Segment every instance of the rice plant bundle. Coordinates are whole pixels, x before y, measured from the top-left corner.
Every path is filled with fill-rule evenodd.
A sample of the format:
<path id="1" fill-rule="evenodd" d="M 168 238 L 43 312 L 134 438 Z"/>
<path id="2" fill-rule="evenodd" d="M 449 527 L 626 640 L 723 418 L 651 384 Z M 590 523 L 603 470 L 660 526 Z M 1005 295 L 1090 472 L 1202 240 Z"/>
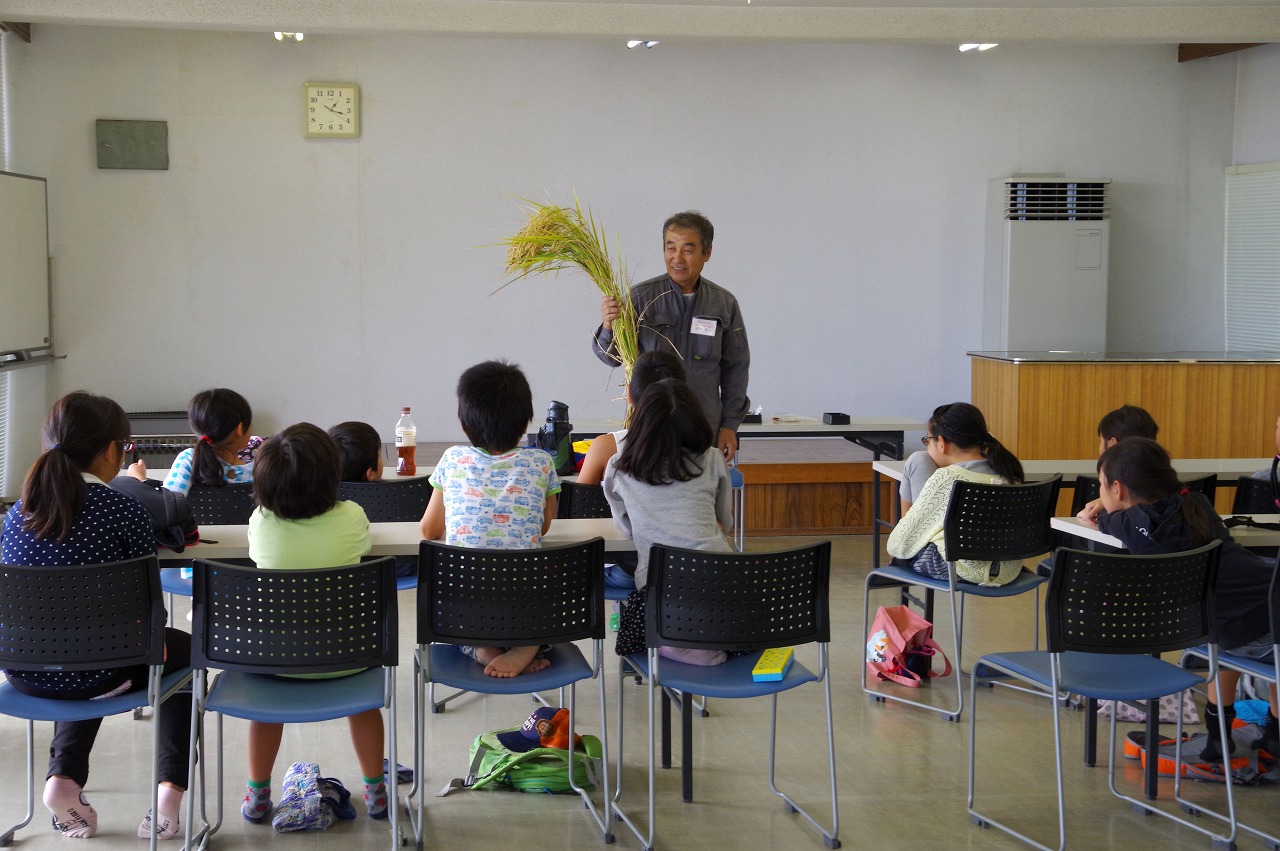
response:
<path id="1" fill-rule="evenodd" d="M 516 234 L 500 243 L 508 248 L 505 269 L 520 279 L 530 274 L 558 273 L 567 269 L 576 269 L 588 277 L 603 294 L 618 301 L 621 313 L 613 322 L 612 331 L 618 360 L 629 380 L 638 352 L 636 312 L 630 296 L 630 281 L 619 253 L 616 264 L 612 261 L 604 231 L 588 209 L 585 213 L 575 194 L 573 207 L 564 207 L 528 201 L 528 221 Z"/>

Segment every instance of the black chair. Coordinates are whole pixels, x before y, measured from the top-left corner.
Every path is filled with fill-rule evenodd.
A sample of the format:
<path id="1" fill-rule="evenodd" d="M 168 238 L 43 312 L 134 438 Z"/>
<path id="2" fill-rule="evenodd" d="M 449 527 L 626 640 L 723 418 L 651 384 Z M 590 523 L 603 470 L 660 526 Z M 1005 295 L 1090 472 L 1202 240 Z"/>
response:
<path id="1" fill-rule="evenodd" d="M 23 695 L 8 682 L 0 683 L 0 714 L 26 720 L 27 811 L 24 819 L 0 836 L 0 846 L 8 846 L 15 833 L 32 821 L 36 796 L 34 721 L 70 722 L 126 713 L 147 706 L 154 715 L 161 703 L 192 680 L 189 667 L 163 677 L 165 612 L 156 558 L 150 556 L 127 561 L 71 567 L 3 566 L 0 570 L 0 598 L 3 602 L 3 615 L 0 619 L 0 668 L 19 670 L 62 671 L 95 670 L 148 665 L 147 688 L 94 700 L 56 700 Z M 160 725 L 157 721 L 152 728 L 150 791 L 151 813 L 157 813 L 157 757 Z M 154 851 L 158 839 L 153 832 L 149 846 Z"/>
<path id="2" fill-rule="evenodd" d="M 363 508 L 370 522 L 417 522 L 422 518 L 431 495 L 432 489 L 428 477 L 418 477 L 368 482 L 340 482 L 337 499 L 355 502 Z"/>
<path id="3" fill-rule="evenodd" d="M 1084 508 L 1087 503 L 1099 498 L 1100 492 L 1100 482 L 1098 478 L 1093 476 L 1078 476 L 1075 481 L 1075 487 L 1071 509 L 1072 515 L 1077 514 Z M 1183 484 L 1188 490 L 1206 496 L 1212 504 L 1215 498 L 1217 483 L 1217 474 L 1208 474 L 1203 476 L 1185 480 Z"/>
<path id="4" fill-rule="evenodd" d="M 193 483 L 187 496 L 194 517 L 198 525 L 238 525 L 247 524 L 255 506 L 252 482 L 245 482 L 213 487 Z"/>
<path id="5" fill-rule="evenodd" d="M 1087 503 L 1099 498 L 1100 492 L 1100 480 L 1095 476 L 1079 476 L 1075 478 L 1071 510 L 1072 515 L 1078 514 L 1084 508 Z"/>
<path id="6" fill-rule="evenodd" d="M 1231 511 L 1235 514 L 1272 514 L 1280 512 L 1280 502 L 1269 479 L 1260 479 L 1249 476 L 1240 476 L 1237 481 L 1236 490 Z"/>
<path id="7" fill-rule="evenodd" d="M 596 485 L 589 485 L 566 481 L 562 483 L 562 487 L 559 497 L 557 515 L 558 519 L 607 518 L 612 517 L 611 508 L 604 495 L 603 487 Z"/>
<path id="8" fill-rule="evenodd" d="M 644 674 L 648 682 L 648 829 L 644 833 L 619 806 L 622 790 L 623 694 L 619 683 L 618 781 L 614 808 L 617 819 L 628 826 L 645 848 L 653 848 L 655 829 L 655 701 L 670 690 L 679 692 L 683 703 L 683 773 L 685 801 L 691 800 L 691 694 L 722 698 L 772 697 L 768 785 L 789 813 L 799 813 L 820 832 L 828 848 L 840 848 L 831 692 L 828 664 L 830 619 L 828 595 L 831 543 L 827 542 L 780 552 L 724 553 L 679 549 L 656 544 L 651 550 L 646 598 L 646 653 L 625 657 L 631 666 Z M 824 683 L 826 716 L 826 747 L 830 785 L 831 829 L 827 829 L 776 786 L 774 769 L 777 742 L 778 694 L 809 682 Z M 816 672 L 793 660 L 780 681 L 756 682 L 751 673 L 764 649 L 817 643 L 818 663 Z M 745 652 L 718 666 L 695 666 L 660 657 L 658 649 L 662 646 Z"/>
<path id="9" fill-rule="evenodd" d="M 1051 696 L 1065 691 L 1090 698 L 1147 703 L 1147 743 L 1158 742 L 1159 699 L 1210 681 L 1218 668 L 1214 594 L 1219 545 L 1216 541 L 1191 552 L 1154 556 L 1097 553 L 1064 549 L 1057 552 L 1046 601 L 1047 651 L 1025 651 L 984 655 L 975 665 L 970 685 L 971 711 L 967 809 L 975 825 L 995 827 L 1039 849 L 1048 847 L 975 808 L 975 760 L 979 685 L 1013 678 Z M 1140 812 L 1159 814 L 1211 837 L 1216 845 L 1234 847 L 1234 820 L 1226 837 L 1150 803 L 1155 797 L 1155 777 L 1159 759 L 1148 757 L 1145 800 L 1122 793 L 1116 786 L 1116 713 L 1111 714 L 1109 784 L 1112 792 Z M 1056 702 L 1051 702 L 1055 743 L 1059 848 L 1066 848 L 1061 711 Z M 1206 640 L 1210 671 L 1203 677 L 1160 659 L 1158 654 L 1190 647 Z M 1229 811 L 1233 813 L 1232 783 L 1225 783 Z M 1179 713 L 1175 741 L 1182 740 L 1182 721 Z M 1179 797 L 1175 788 L 1175 800 L 1185 807 L 1191 805 Z M 1227 734 L 1220 717 L 1219 734 Z"/>
<path id="10" fill-rule="evenodd" d="M 195 735 L 206 712 L 217 712 L 217 818 L 211 825 L 203 813 L 199 829 L 195 824 L 193 793 L 186 800 L 187 849 L 205 848 L 221 825 L 223 796 L 222 717 L 227 716 L 273 723 L 303 723 L 343 718 L 375 708 L 387 708 L 387 765 L 397 765 L 395 668 L 398 664 L 398 608 L 393 559 L 386 557 L 353 565 L 314 569 L 265 570 L 198 559 L 194 573 L 192 667 L 196 672 L 192 717 L 193 745 L 189 791 L 196 786 Z M 393 851 L 402 844 L 398 812 L 397 771 L 387 771 L 388 815 Z M 358 674 L 328 679 L 300 679 L 280 675 L 335 673 L 366 668 Z M 220 669 L 211 685 L 206 686 L 205 670 Z"/>
<path id="11" fill-rule="evenodd" d="M 419 556 L 421 580 L 417 594 L 417 648 L 414 655 L 414 787 L 407 798 L 417 797 L 417 808 L 408 808 L 418 849 L 424 842 L 423 780 L 425 769 L 425 702 L 435 702 L 429 691 L 438 683 L 469 692 L 492 694 L 518 694 L 569 687 L 570 742 L 576 726 L 576 683 L 594 678 L 599 686 L 603 803 L 597 806 L 573 778 L 573 760 L 567 767 L 569 781 L 596 823 L 606 844 L 612 843 L 606 706 L 602 665 L 605 624 L 603 588 L 604 540 L 596 538 L 579 543 L 522 550 L 461 548 L 423 540 Z M 486 677 L 483 667 L 459 650 L 459 646 L 522 646 L 551 644 L 550 665 L 541 671 L 508 678 Z M 593 651 L 590 662 L 572 641 L 591 640 Z"/>
<path id="12" fill-rule="evenodd" d="M 1280 646 L 1273 646 L 1271 660 L 1261 660 L 1238 655 L 1227 651 L 1220 651 L 1218 655 L 1219 668 L 1236 670 L 1274 686 L 1280 685 Z M 1269 589 L 1269 620 L 1273 641 L 1280 645 L 1280 591 L 1280 558 L 1274 570 Z M 1210 660 L 1210 648 L 1206 645 L 1200 645 L 1183 651 L 1181 663 L 1185 668 Z M 1242 821 L 1237 818 L 1235 823 L 1239 828 L 1260 838 L 1268 848 L 1280 848 L 1280 837 L 1265 832 Z M 1196 807 L 1196 813 L 1207 812 L 1222 819 L 1221 815 Z M 1265 482 L 1269 492 L 1271 483 Z"/>
<path id="13" fill-rule="evenodd" d="M 1184 487 L 1192 492 L 1202 494 L 1213 504 L 1216 498 L 1217 478 L 1217 474 L 1210 474 L 1185 480 L 1183 482 Z"/>
<path id="14" fill-rule="evenodd" d="M 429 478 L 423 476 L 370 482 L 343 482 L 339 484 L 338 499 L 351 501 L 361 506 L 370 522 L 419 522 L 423 516 L 432 491 Z M 416 556 L 408 556 L 397 559 L 397 586 L 400 591 L 408 591 L 417 587 Z"/>
<path id="15" fill-rule="evenodd" d="M 982 484 L 961 480 L 955 482 L 944 525 L 944 541 L 947 556 L 952 560 L 1003 561 L 1028 559 L 1050 551 L 1053 545 L 1050 526 L 1062 477 L 1058 474 L 1047 480 L 1016 485 Z M 863 634 L 871 623 L 870 610 L 871 591 L 882 588 L 924 587 L 927 597 L 935 591 L 947 593 L 950 604 L 954 658 L 956 669 L 962 671 L 962 645 L 964 602 L 967 596 L 994 598 L 1014 596 L 1029 591 L 1036 591 L 1036 604 L 1033 614 L 1035 643 L 1038 647 L 1038 589 L 1046 577 L 1023 570 L 1013 582 L 1000 586 L 984 586 L 957 579 L 953 563 L 947 581 L 925 577 L 908 567 L 889 565 L 870 571 L 865 582 Z M 958 721 L 963 708 L 962 677 L 955 676 L 955 705 L 938 706 L 893 693 L 869 688 L 865 664 L 862 667 L 862 687 L 876 701 L 892 700 L 939 713 L 950 720 Z M 926 618 L 932 620 L 931 606 L 926 602 Z"/>

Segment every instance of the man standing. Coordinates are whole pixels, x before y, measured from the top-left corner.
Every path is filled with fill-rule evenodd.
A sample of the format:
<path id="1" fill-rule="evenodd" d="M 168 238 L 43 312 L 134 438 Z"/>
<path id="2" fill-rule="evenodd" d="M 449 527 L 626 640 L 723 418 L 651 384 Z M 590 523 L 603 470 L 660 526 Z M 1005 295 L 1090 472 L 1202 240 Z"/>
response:
<path id="1" fill-rule="evenodd" d="M 736 298 L 728 291 L 701 276 L 702 269 L 711 256 L 714 229 L 709 219 L 692 210 L 673 215 L 664 224 L 664 254 L 667 273 L 631 287 L 631 297 L 639 321 L 637 332 L 639 353 L 663 348 L 674 351 L 683 359 L 688 381 L 713 428 L 718 429 L 717 444 L 729 460 L 733 459 L 737 446 L 736 432 L 748 409 L 747 391 L 750 356 L 747 335 Z M 619 362 L 613 342 L 612 323 L 619 314 L 619 302 L 605 296 L 601 306 L 602 323 L 593 340 L 593 349 L 600 360 L 615 366 Z"/>

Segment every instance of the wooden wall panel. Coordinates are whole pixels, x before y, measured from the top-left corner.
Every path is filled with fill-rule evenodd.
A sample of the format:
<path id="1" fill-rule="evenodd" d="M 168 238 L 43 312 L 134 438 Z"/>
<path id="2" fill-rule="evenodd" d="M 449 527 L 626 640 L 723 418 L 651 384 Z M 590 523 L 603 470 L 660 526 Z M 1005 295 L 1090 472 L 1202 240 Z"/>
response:
<path id="1" fill-rule="evenodd" d="M 1258 457 L 1272 453 L 1275 419 L 1280 410 L 1280 364 L 1161 363 L 1157 364 L 1016 364 L 973 359 L 973 402 L 987 414 L 989 429 L 1019 457 L 1027 459 L 1090 458 L 1097 454 L 1096 422 L 1106 412 L 1125 403 L 1140 405 L 1150 411 L 1160 426 L 1160 440 L 1175 458 Z M 1011 399 L 1016 405 L 1016 413 L 1010 411 Z"/>
<path id="2" fill-rule="evenodd" d="M 741 467 L 745 481 L 744 504 L 744 526 L 747 535 L 852 534 L 869 534 L 872 529 L 872 472 L 870 462 L 820 464 L 745 464 Z M 883 502 L 882 510 L 887 518 L 893 489 L 891 481 L 886 480 L 882 487 Z"/>
<path id="3" fill-rule="evenodd" d="M 1010 448 L 1017 445 L 1020 429 L 1019 417 L 1020 407 L 1018 372 L 1008 368 L 1008 364 L 974 357 L 972 361 L 971 390 L 972 403 L 982 410 L 987 421 L 989 431 Z"/>

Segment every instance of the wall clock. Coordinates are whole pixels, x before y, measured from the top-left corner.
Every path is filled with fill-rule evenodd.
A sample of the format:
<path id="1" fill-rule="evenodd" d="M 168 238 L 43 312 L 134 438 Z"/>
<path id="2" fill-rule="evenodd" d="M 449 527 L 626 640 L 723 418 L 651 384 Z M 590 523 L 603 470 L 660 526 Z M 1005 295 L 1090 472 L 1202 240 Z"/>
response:
<path id="1" fill-rule="evenodd" d="M 307 137 L 324 138 L 358 138 L 360 133 L 359 86 L 351 83 L 307 82 L 304 86 L 304 132 Z"/>

